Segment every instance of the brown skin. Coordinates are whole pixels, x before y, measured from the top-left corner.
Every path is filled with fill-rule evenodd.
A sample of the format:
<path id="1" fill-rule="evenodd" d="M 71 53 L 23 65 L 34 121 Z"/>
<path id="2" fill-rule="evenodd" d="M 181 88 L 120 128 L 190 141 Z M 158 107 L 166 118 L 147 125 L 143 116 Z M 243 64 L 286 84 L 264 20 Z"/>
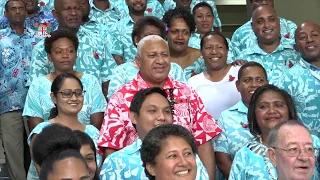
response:
<path id="1" fill-rule="evenodd" d="M 274 0 L 262 0 L 264 1 L 260 0 L 252 0 L 251 7 L 253 12 L 257 7 L 259 7 L 263 5 L 267 5 L 274 8 Z"/>
<path id="2" fill-rule="evenodd" d="M 94 3 L 95 7 L 103 11 L 104 11 L 110 7 L 110 3 L 109 0 L 93 0 L 93 5 Z"/>
<path id="3" fill-rule="evenodd" d="M 10 1 L 8 4 L 8 11 L 5 11 L 4 14 L 7 19 L 8 19 L 11 29 L 15 30 L 18 33 L 16 34 L 22 35 L 24 32 L 24 22 L 26 17 L 26 13 L 25 4 L 21 1 Z"/>

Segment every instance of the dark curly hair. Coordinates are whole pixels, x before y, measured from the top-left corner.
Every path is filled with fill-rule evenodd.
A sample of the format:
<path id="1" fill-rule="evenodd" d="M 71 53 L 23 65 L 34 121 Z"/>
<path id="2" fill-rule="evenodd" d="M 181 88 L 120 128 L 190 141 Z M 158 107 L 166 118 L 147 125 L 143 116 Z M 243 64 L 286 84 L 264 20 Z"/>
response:
<path id="1" fill-rule="evenodd" d="M 50 33 L 50 36 L 46 37 L 44 43 L 44 48 L 47 54 L 51 54 L 51 51 L 53 43 L 57 40 L 62 38 L 66 38 L 70 40 L 73 44 L 76 51 L 78 50 L 79 42 L 79 41 L 75 33 L 74 33 L 68 29 L 60 29 L 55 31 L 54 31 Z"/>
<path id="2" fill-rule="evenodd" d="M 197 3 L 193 8 L 192 11 L 192 15 L 195 16 L 196 12 L 197 9 L 201 7 L 208 7 L 210 10 L 213 17 L 214 15 L 212 7 L 207 3 L 205 2 L 199 2 L 201 3 Z"/>
<path id="3" fill-rule="evenodd" d="M 172 21 L 178 18 L 180 18 L 184 19 L 184 20 L 189 27 L 190 29 L 190 33 L 194 33 L 196 28 L 196 25 L 193 17 L 190 12 L 184 9 L 180 8 L 174 8 L 176 9 L 172 9 L 166 12 L 162 19 L 164 23 L 165 23 L 168 28 L 172 27 L 171 26 Z"/>
<path id="4" fill-rule="evenodd" d="M 180 125 L 172 124 L 166 124 L 168 125 L 163 125 L 156 127 L 149 131 L 149 132 L 144 139 L 140 150 L 142 162 L 143 162 L 143 167 L 145 168 L 145 172 L 147 176 L 150 180 L 154 180 L 156 178 L 150 174 L 146 168 L 147 163 L 148 164 L 154 165 L 156 164 L 155 160 L 156 156 L 160 153 L 163 147 L 162 147 L 167 138 L 172 137 L 179 137 L 185 140 L 191 147 L 193 154 L 196 155 L 197 153 L 197 147 L 196 142 L 193 135 L 191 134 L 189 130 Z"/>
<path id="5" fill-rule="evenodd" d="M 257 136 L 261 135 L 261 130 L 257 122 L 255 110 L 256 110 L 257 106 L 258 99 L 265 93 L 270 91 L 273 92 L 277 93 L 283 97 L 288 108 L 289 113 L 289 120 L 299 120 L 294 102 L 291 96 L 285 90 L 278 88 L 278 87 L 271 84 L 266 84 L 256 89 L 256 90 L 252 96 L 250 102 L 248 109 L 248 113 L 247 115 L 250 132 L 252 135 Z"/>

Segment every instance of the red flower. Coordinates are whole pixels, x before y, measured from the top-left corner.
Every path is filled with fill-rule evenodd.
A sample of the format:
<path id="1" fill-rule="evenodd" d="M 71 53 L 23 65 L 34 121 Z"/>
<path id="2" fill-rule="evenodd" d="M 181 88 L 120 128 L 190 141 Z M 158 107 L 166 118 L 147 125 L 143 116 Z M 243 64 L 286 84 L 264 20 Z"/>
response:
<path id="1" fill-rule="evenodd" d="M 196 75 L 197 75 L 197 73 L 193 71 L 192 70 L 191 77 L 192 77 Z"/>
<path id="2" fill-rule="evenodd" d="M 45 3 L 42 1 L 39 3 L 41 7 L 45 6 Z"/>
<path id="3" fill-rule="evenodd" d="M 151 13 L 153 10 L 152 8 L 147 8 L 147 12 Z"/>
<path id="4" fill-rule="evenodd" d="M 231 75 L 229 75 L 229 81 L 232 81 L 236 78 Z"/>
<path id="5" fill-rule="evenodd" d="M 3 35 L 1 33 L 0 35 L 0 39 L 2 39 Z"/>
<path id="6" fill-rule="evenodd" d="M 248 126 L 249 125 L 242 122 L 240 124 L 243 128 L 247 128 Z"/>
<path id="7" fill-rule="evenodd" d="M 290 61 L 289 62 L 289 68 L 290 68 L 295 65 Z"/>
<path id="8" fill-rule="evenodd" d="M 286 38 L 290 38 L 290 34 L 289 33 L 284 36 Z"/>
<path id="9" fill-rule="evenodd" d="M 96 59 L 99 59 L 99 54 L 96 52 L 93 53 L 93 54 Z"/>

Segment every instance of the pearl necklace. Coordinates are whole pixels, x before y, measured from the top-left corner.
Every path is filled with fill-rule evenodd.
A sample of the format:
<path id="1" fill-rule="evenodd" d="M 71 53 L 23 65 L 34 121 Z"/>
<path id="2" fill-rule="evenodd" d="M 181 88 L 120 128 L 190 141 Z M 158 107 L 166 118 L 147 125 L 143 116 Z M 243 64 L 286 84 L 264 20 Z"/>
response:
<path id="1" fill-rule="evenodd" d="M 266 165 L 267 171 L 269 175 L 272 180 L 276 180 L 276 178 L 271 174 L 269 165 L 268 164 L 267 159 L 264 155 L 263 158 Z M 259 140 L 259 141 L 262 145 L 262 138 L 260 135 Z"/>

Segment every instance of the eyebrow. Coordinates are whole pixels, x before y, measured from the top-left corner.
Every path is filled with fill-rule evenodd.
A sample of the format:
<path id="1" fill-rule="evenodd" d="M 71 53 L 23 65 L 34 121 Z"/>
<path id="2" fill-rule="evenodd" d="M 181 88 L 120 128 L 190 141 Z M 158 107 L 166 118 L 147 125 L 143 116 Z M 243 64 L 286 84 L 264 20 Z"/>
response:
<path id="1" fill-rule="evenodd" d="M 291 142 L 287 144 L 287 146 L 292 145 L 297 145 L 297 143 L 295 142 Z M 313 145 L 313 143 L 311 142 L 307 142 L 307 143 L 303 145 Z"/>

